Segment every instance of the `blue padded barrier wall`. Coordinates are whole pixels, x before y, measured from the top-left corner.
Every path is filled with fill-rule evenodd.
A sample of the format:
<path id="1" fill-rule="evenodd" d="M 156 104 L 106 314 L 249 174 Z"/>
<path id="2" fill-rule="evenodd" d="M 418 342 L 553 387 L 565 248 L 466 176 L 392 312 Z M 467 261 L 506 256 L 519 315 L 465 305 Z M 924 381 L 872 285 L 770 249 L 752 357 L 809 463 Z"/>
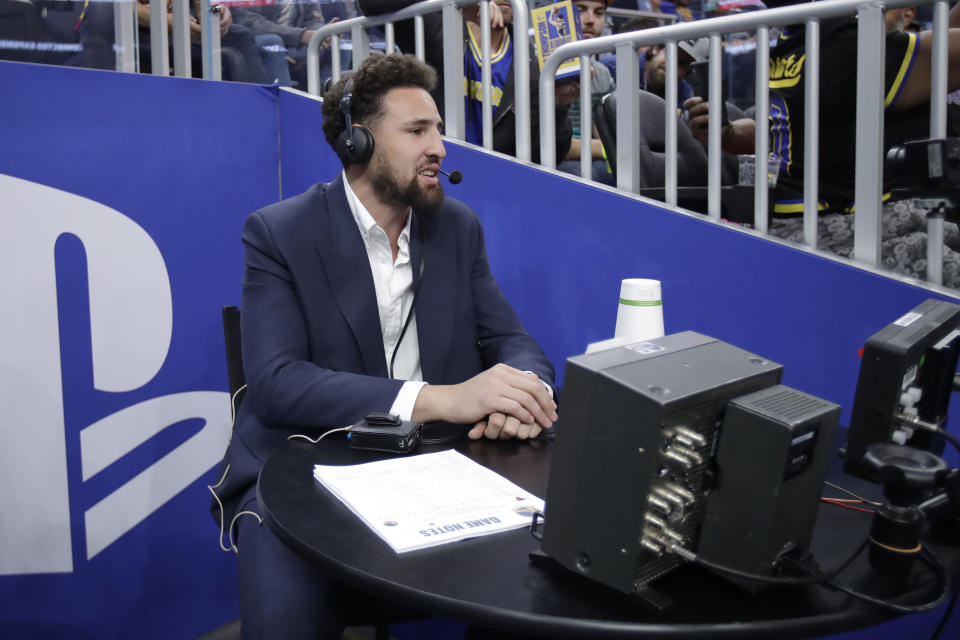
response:
<path id="1" fill-rule="evenodd" d="M 7 638 L 83 637 L 110 638 L 194 637 L 238 615 L 233 558 L 218 549 L 207 489 L 227 436 L 228 421 L 220 305 L 238 303 L 242 270 L 241 224 L 249 211 L 335 176 L 340 166 L 322 137 L 318 101 L 270 88 L 0 63 L 0 267 L 0 300 L 0 379 L 5 415 L 0 424 L 0 473 L 8 498 L 0 515 L 0 636 Z M 785 383 L 842 404 L 847 419 L 859 364 L 856 353 L 865 338 L 931 294 L 927 290 L 873 274 L 452 143 L 444 167 L 464 171 L 464 182 L 446 191 L 472 205 L 484 222 L 488 252 L 499 283 L 562 376 L 565 358 L 613 334 L 620 278 L 641 276 L 662 279 L 667 332 L 694 328 L 785 364 Z M 928 635 L 937 613 L 895 621 L 881 633 L 894 638 L 905 628 Z"/>
<path id="2" fill-rule="evenodd" d="M 280 136 L 280 160 L 283 197 L 289 197 L 303 192 L 315 183 L 332 181 L 343 167 L 325 140 L 322 129 L 321 101 L 310 96 L 289 91 L 280 91 L 278 107 L 281 125 Z"/>
<path id="3" fill-rule="evenodd" d="M 220 306 L 239 303 L 242 268 L 241 225 L 248 212 L 279 197 L 276 89 L 0 62 L 0 300 L 0 375 L 4 412 L 0 425 L 0 478 L 6 494 L 0 520 L 0 638 L 189 638 L 238 616 L 234 558 L 219 549 L 207 491 L 228 438 L 229 411 Z"/>

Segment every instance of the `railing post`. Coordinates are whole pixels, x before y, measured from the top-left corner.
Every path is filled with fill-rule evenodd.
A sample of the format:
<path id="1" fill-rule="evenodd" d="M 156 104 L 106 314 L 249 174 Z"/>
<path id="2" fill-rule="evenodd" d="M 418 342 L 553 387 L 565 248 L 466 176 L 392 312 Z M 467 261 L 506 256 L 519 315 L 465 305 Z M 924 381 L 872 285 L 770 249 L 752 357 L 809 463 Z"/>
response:
<path id="1" fill-rule="evenodd" d="M 150 23 L 151 73 L 155 75 L 168 76 L 170 72 L 169 42 L 167 20 L 167 9 L 166 2 L 155 0 L 150 3 Z"/>
<path id="2" fill-rule="evenodd" d="M 370 51 L 369 36 L 364 25 L 358 24 L 351 27 L 352 70 L 357 71 L 365 59 L 369 57 Z"/>
<path id="3" fill-rule="evenodd" d="M 425 59 L 424 32 L 424 20 L 422 15 L 418 15 L 414 17 L 415 43 L 415 55 L 419 60 L 424 61 Z"/>
<path id="4" fill-rule="evenodd" d="M 172 17 L 173 55 L 174 75 L 178 77 L 191 77 L 192 73 L 191 64 L 189 18 L 189 0 L 172 0 Z M 161 2 L 161 0 L 153 0 L 153 2 Z"/>
<path id="5" fill-rule="evenodd" d="M 714 107 L 709 110 L 708 121 L 708 180 L 707 184 L 708 206 L 708 215 L 711 219 L 720 220 L 721 216 L 721 161 L 722 113 L 724 108 L 722 90 L 722 59 L 721 36 L 714 32 L 709 38 L 709 61 L 708 65 L 709 83 L 708 87 L 709 101 Z M 759 181 L 760 171 L 760 159 L 756 158 L 755 175 Z M 766 177 L 765 170 L 762 176 Z"/>
<path id="6" fill-rule="evenodd" d="M 669 206 L 676 207 L 678 202 L 677 194 L 678 184 L 678 167 L 677 163 L 678 145 L 678 120 L 677 116 L 678 98 L 678 48 L 675 41 L 667 41 L 666 46 L 665 101 L 664 124 L 665 142 L 664 202 Z M 634 139 L 639 135 L 639 121 Z M 635 113 L 638 107 L 631 104 L 631 108 Z M 639 171 L 636 183 L 639 183 Z"/>
<path id="7" fill-rule="evenodd" d="M 136 4 L 129 0 L 119 0 L 114 3 L 114 21 L 116 56 L 116 71 L 136 73 L 136 59 L 134 43 L 134 30 L 136 26 Z"/>
<path id="8" fill-rule="evenodd" d="M 804 104 L 805 115 L 804 134 L 804 180 L 803 187 L 804 209 L 804 243 L 815 249 L 817 245 L 818 211 L 819 197 L 818 187 L 819 171 L 819 117 L 820 25 L 818 17 L 806 20 L 805 42 L 804 85 L 805 89 Z"/>
<path id="9" fill-rule="evenodd" d="M 342 66 L 341 53 L 341 38 L 337 35 L 332 36 L 330 45 L 331 49 L 331 72 L 332 82 L 335 83 L 340 80 Z M 319 64 L 317 64 L 316 76 L 319 77 Z M 308 75 L 309 73 L 309 60 L 308 58 Z M 310 80 L 308 76 L 308 87 Z M 317 90 L 322 91 L 322 87 Z M 310 92 L 313 93 L 312 89 Z"/>
<path id="10" fill-rule="evenodd" d="M 202 67 L 203 78 L 211 80 L 222 80 L 220 33 L 221 10 L 219 5 L 210 6 L 210 0 L 201 0 L 201 33 Z"/>
<path id="11" fill-rule="evenodd" d="M 632 43 L 624 43 L 616 47 L 617 68 L 616 73 L 617 127 L 616 135 L 617 145 L 616 153 L 617 163 L 617 187 L 635 193 L 639 190 L 639 164 L 636 157 L 635 141 L 639 139 L 639 111 L 638 104 L 639 82 L 639 65 L 638 56 Z M 676 46 L 674 42 L 674 63 L 676 60 Z M 669 139 L 666 153 L 669 157 Z M 674 127 L 676 119 L 674 115 Z"/>
<path id="12" fill-rule="evenodd" d="M 482 98 L 481 106 L 482 116 L 482 146 L 489 150 L 493 149 L 492 85 L 491 64 L 491 32 L 489 3 L 484 0 L 479 1 L 480 9 L 481 45 L 481 76 Z"/>
<path id="13" fill-rule="evenodd" d="M 946 137 L 946 112 L 948 37 L 949 5 L 945 0 L 941 0 L 933 4 L 933 34 L 931 72 L 930 121 L 930 139 L 941 139 Z M 927 278 L 930 283 L 942 285 L 944 223 L 943 214 L 928 215 L 927 234 Z"/>
<path id="14" fill-rule="evenodd" d="M 769 28 L 761 25 L 758 29 L 756 36 L 756 94 L 755 103 L 756 107 L 755 154 L 755 176 L 757 175 L 757 164 L 762 164 L 769 155 Z M 755 179 L 754 204 L 754 226 L 757 231 L 765 234 L 768 229 L 769 208 L 768 197 L 768 180 Z"/>
<path id="15" fill-rule="evenodd" d="M 556 142 L 555 133 L 556 129 L 555 116 L 555 75 L 558 64 L 552 66 L 549 60 L 545 65 L 539 81 L 540 100 L 539 98 L 540 112 L 539 130 L 540 134 L 540 159 L 543 166 L 550 169 L 556 169 Z"/>
<path id="16" fill-rule="evenodd" d="M 872 2 L 858 8 L 857 92 L 854 245 L 854 258 L 874 266 L 880 265 L 881 231 L 884 95 L 885 73 L 883 62 L 885 58 L 885 23 L 882 2 Z"/>
<path id="17" fill-rule="evenodd" d="M 445 126 L 447 135 L 453 138 L 463 140 L 465 135 L 464 120 L 464 105 L 463 84 L 464 80 L 463 59 L 463 29 L 462 19 L 457 5 L 452 1 L 443 5 L 442 12 L 443 31 L 444 77 Z"/>
<path id="18" fill-rule="evenodd" d="M 516 138 L 516 157 L 522 161 L 531 161 L 531 125 L 530 106 L 531 102 L 530 87 L 530 76 L 529 39 L 527 35 L 529 28 L 529 11 L 526 4 L 523 0 L 510 0 L 513 11 L 514 39 L 513 44 L 515 92 Z"/>
<path id="19" fill-rule="evenodd" d="M 581 178 L 592 179 L 592 97 L 591 74 L 591 64 L 589 56 L 580 56 L 580 101 L 581 105 L 580 116 L 580 133 L 581 149 L 580 158 Z"/>
<path id="20" fill-rule="evenodd" d="M 930 138 L 946 138 L 947 93 L 949 6 L 947 0 L 941 0 L 933 4 L 933 32 L 930 105 L 931 105 L 930 132 Z"/>
<path id="21" fill-rule="evenodd" d="M 394 53 L 395 45 L 395 31 L 393 22 L 388 22 L 385 26 L 385 54 L 389 54 Z"/>

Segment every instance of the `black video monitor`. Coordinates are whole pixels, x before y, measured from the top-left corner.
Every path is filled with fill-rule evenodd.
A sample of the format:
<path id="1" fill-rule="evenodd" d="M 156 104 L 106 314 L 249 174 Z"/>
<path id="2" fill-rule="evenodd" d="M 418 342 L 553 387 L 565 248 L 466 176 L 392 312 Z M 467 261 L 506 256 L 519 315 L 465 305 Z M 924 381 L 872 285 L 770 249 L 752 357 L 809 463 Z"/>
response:
<path id="1" fill-rule="evenodd" d="M 876 443 L 896 442 L 940 454 L 943 450 L 943 438 L 928 431 L 912 429 L 902 416 L 912 416 L 944 427 L 960 350 L 960 306 L 940 300 L 928 299 L 868 339 L 864 347 L 851 417 L 844 469 L 849 473 L 862 474 L 860 465 L 867 446 Z"/>

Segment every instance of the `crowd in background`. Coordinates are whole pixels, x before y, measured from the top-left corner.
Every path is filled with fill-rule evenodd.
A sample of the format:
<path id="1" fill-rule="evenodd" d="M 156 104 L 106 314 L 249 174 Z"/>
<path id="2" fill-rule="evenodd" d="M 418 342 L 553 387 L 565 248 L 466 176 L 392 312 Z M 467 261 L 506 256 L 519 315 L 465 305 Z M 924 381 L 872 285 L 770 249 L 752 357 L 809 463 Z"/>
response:
<path id="1" fill-rule="evenodd" d="M 781 74 L 804 53 L 803 25 L 771 30 L 771 113 L 761 119 L 754 113 L 756 40 L 751 33 L 724 35 L 723 80 L 722 182 L 729 186 L 738 184 L 737 155 L 752 153 L 757 121 L 769 122 L 771 146 L 781 174 L 771 211 L 772 232 L 790 240 L 802 240 L 802 185 L 803 81 Z M 223 79 L 306 88 L 306 50 L 312 37 L 323 25 L 361 15 L 383 15 L 414 4 L 414 0 L 325 0 L 321 2 L 255 0 L 217 6 Z M 851 253 L 855 99 L 856 55 L 855 18 L 825 21 L 822 31 L 821 108 L 820 207 L 821 246 L 844 256 Z M 111 69 L 115 64 L 112 3 L 54 0 L 0 0 L 0 59 Z M 579 75 L 556 82 L 556 165 L 559 170 L 580 175 L 582 148 L 589 147 L 592 181 L 616 185 L 615 132 L 616 56 L 611 52 L 591 59 L 591 105 L 580 105 Z M 924 100 L 901 99 L 901 86 L 924 65 L 913 65 L 925 40 L 915 34 L 931 27 L 931 7 L 887 10 L 887 72 L 884 150 L 929 133 L 929 80 Z M 574 0 L 583 39 L 666 24 L 767 8 L 762 0 Z M 704 79 L 709 48 L 707 38 L 678 42 L 678 181 L 681 186 L 706 186 L 709 110 Z M 663 136 L 666 48 L 655 45 L 638 48 L 641 125 L 640 139 L 635 142 L 642 187 L 663 186 Z M 520 35 L 513 32 L 513 11 L 509 0 L 490 0 L 493 150 L 516 155 L 513 45 Z M 463 7 L 465 141 L 479 145 L 483 142 L 480 5 Z M 902 273 L 923 277 L 925 236 L 904 247 L 903 238 L 923 233 L 925 210 L 885 208 L 885 264 Z M 433 94 L 443 114 L 443 45 L 440 13 L 424 16 L 426 61 L 440 71 L 441 84 Z M 150 0 L 136 0 L 138 70 L 151 71 Z M 534 162 L 539 162 L 539 65 L 530 55 L 531 147 Z M 947 227 L 946 283 L 960 287 L 960 237 L 955 228 Z M 193 75 L 201 75 L 201 2 L 193 0 L 189 21 Z M 960 131 L 959 63 L 949 79 L 948 137 Z M 396 49 L 409 53 L 414 51 L 413 20 L 395 24 Z M 960 56 L 960 12 L 955 5 L 950 15 L 950 59 Z M 332 75 L 329 38 L 320 47 L 321 82 Z M 343 70 L 351 68 L 350 34 L 343 34 L 340 57 Z M 595 126 L 591 132 L 580 131 L 580 112 L 591 108 Z M 383 32 L 374 28 L 369 35 L 373 49 L 385 49 Z M 799 0 L 766 0 L 770 6 L 793 4 Z M 530 10 L 551 3 L 547 0 L 533 0 Z"/>

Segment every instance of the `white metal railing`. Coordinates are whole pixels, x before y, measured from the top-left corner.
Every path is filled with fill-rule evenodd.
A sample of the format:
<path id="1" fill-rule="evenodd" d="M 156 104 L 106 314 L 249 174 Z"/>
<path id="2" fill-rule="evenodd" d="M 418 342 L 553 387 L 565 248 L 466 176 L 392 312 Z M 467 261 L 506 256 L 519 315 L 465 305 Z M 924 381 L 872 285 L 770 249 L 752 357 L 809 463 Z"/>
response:
<path id="1" fill-rule="evenodd" d="M 150 3 L 150 33 L 152 74 L 165 76 L 169 74 L 170 63 L 168 47 L 169 43 L 166 18 L 167 14 L 166 3 L 155 1 Z"/>
<path id="2" fill-rule="evenodd" d="M 134 44 L 134 36 L 136 29 L 136 12 L 133 2 L 116 2 L 113 7 L 114 13 L 114 30 L 116 70 L 124 72 L 136 72 L 136 62 Z"/>
<path id="3" fill-rule="evenodd" d="M 385 25 L 388 50 L 393 48 L 393 24 L 401 20 L 413 18 L 415 22 L 415 55 L 421 60 L 425 60 L 423 15 L 442 11 L 444 68 L 443 72 L 445 133 L 452 138 L 463 139 L 465 133 L 463 80 L 464 76 L 463 23 L 459 8 L 468 5 L 477 4 L 479 0 L 426 0 L 389 14 L 355 18 L 326 25 L 316 31 L 308 46 L 307 59 L 308 92 L 318 96 L 321 91 L 320 83 L 319 52 L 321 44 L 327 37 L 331 38 L 331 64 L 334 82 L 340 76 L 339 37 L 350 31 L 353 51 L 353 68 L 357 69 L 369 53 L 368 28 Z M 510 0 L 513 11 L 513 55 L 516 127 L 516 151 L 518 159 L 529 161 L 531 157 L 530 83 L 529 76 L 529 42 L 526 36 L 529 29 L 529 16 L 525 0 Z M 483 93 L 483 146 L 492 150 L 492 103 L 490 96 L 490 27 L 488 2 L 480 1 L 480 10 Z"/>
<path id="4" fill-rule="evenodd" d="M 152 0 L 149 4 L 149 23 L 151 62 L 150 74 L 167 76 L 170 72 L 170 51 L 172 51 L 173 67 L 173 74 L 178 77 L 192 77 L 192 71 L 190 26 L 190 8 L 192 0 L 170 0 L 169 5 L 170 24 L 168 28 L 168 3 L 162 0 Z M 215 0 L 201 0 L 199 4 L 199 18 L 201 30 L 201 53 L 202 77 L 206 79 L 221 80 L 221 58 L 220 29 L 221 5 Z M 118 62 L 117 70 L 128 70 L 121 69 Z M 143 73 L 149 70 L 141 69 Z"/>
<path id="5" fill-rule="evenodd" d="M 678 21 L 678 17 L 673 14 L 667 14 L 650 11 L 644 11 L 627 9 L 616 7 L 608 7 L 605 14 L 610 17 L 638 18 L 647 17 L 658 20 L 662 24 L 672 24 Z"/>
<path id="6" fill-rule="evenodd" d="M 174 75 L 178 77 L 190 77 L 192 72 L 191 65 L 189 19 L 189 0 L 171 0 L 172 16 L 172 40 Z M 159 0 L 152 0 L 151 6 L 155 3 L 164 4 Z"/>
<path id="7" fill-rule="evenodd" d="M 634 142 L 638 137 L 638 87 L 639 65 L 635 47 L 666 43 L 665 126 L 666 149 L 665 202 L 672 207 L 677 205 L 677 41 L 709 36 L 710 48 L 708 102 L 721 104 L 721 36 L 730 32 L 756 32 L 758 43 L 769 42 L 770 27 L 806 23 L 804 162 L 804 214 L 805 244 L 815 248 L 817 243 L 819 132 L 819 20 L 856 14 L 859 18 L 855 198 L 856 205 L 854 258 L 874 266 L 880 265 L 883 134 L 883 67 L 875 62 L 884 60 L 883 9 L 932 4 L 921 0 L 828 0 L 762 11 L 665 26 L 585 40 L 560 46 L 545 62 L 540 78 L 540 156 L 542 164 L 554 168 L 555 144 L 554 86 L 556 70 L 568 59 L 581 56 L 581 95 L 590 96 L 589 55 L 615 50 L 617 58 L 617 187 L 636 193 L 639 185 L 639 166 L 633 155 Z M 935 0 L 934 5 L 934 48 L 932 64 L 931 137 L 945 137 L 948 9 L 947 0 Z M 763 160 L 769 153 L 769 131 L 765 121 L 769 110 L 769 49 L 758 45 L 756 64 L 756 103 L 760 121 L 755 138 L 755 156 Z M 708 136 L 708 216 L 720 219 L 721 109 L 710 109 Z M 768 190 L 767 180 L 755 180 L 754 219 L 757 230 L 767 230 Z M 928 246 L 928 280 L 940 285 L 939 267 L 942 262 L 942 242 L 929 241 Z M 581 131 L 592 130 L 592 110 L 581 108 Z M 931 216 L 930 239 L 943 236 L 936 228 L 943 223 Z"/>

